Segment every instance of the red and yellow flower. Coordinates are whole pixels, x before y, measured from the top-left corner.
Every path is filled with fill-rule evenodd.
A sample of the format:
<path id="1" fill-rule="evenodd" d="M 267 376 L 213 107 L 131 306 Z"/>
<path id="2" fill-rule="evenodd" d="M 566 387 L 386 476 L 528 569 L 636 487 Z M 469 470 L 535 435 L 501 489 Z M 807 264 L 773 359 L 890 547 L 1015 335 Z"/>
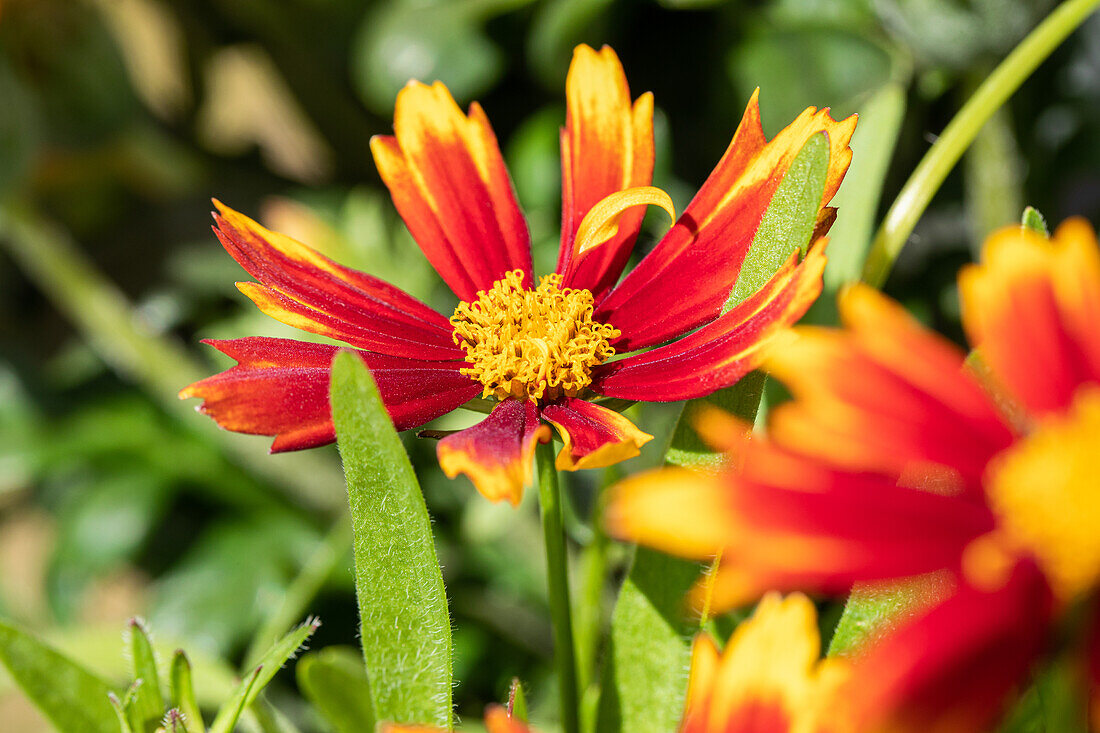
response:
<path id="1" fill-rule="evenodd" d="M 838 659 L 820 659 L 820 638 L 814 605 L 802 594 L 793 594 L 784 599 L 777 594 L 768 594 L 761 600 L 752 617 L 740 624 L 731 636 L 724 650 L 720 653 L 709 635 L 701 632 L 694 641 L 685 714 L 679 733 L 844 733 L 850 729 L 846 725 L 844 699 L 837 694 L 848 675 L 848 663 Z"/>
<path id="2" fill-rule="evenodd" d="M 563 184 L 561 245 L 556 273 L 534 279 L 527 229 L 492 129 L 478 103 L 464 115 L 443 85 L 412 82 L 397 95 L 393 135 L 372 139 L 374 159 L 398 211 L 424 254 L 461 302 L 449 319 L 385 282 L 343 266 L 217 202 L 216 233 L 228 252 L 258 281 L 238 285 L 266 314 L 291 325 L 352 346 L 371 370 L 397 430 L 415 428 L 481 395 L 497 402 L 484 422 L 439 441 L 438 458 L 447 475 L 467 474 L 486 497 L 517 502 L 530 475 L 530 458 L 536 442 L 549 440 L 551 424 L 565 443 L 556 464 L 566 470 L 604 466 L 631 457 L 651 438 L 620 414 L 589 400 L 594 396 L 666 402 L 697 397 L 733 383 L 758 364 L 765 344 L 800 316 L 820 292 L 824 239 L 820 237 L 800 264 L 796 254 L 759 292 L 724 314 L 722 309 L 778 183 L 803 144 L 819 131 L 828 134 L 831 156 L 818 235 L 827 230 L 833 210 L 826 208 L 847 169 L 855 118 L 836 123 L 825 110 L 808 109 L 769 142 L 763 135 L 755 93 L 723 158 L 674 226 L 620 283 L 647 205 L 673 210 L 667 194 L 650 186 L 654 155 L 650 93 L 631 101 L 624 72 L 613 51 L 579 46 L 567 77 L 567 120 L 561 134 Z M 273 452 L 307 448 L 335 440 L 328 397 L 330 364 L 337 347 L 269 337 L 206 342 L 239 361 L 237 366 L 182 390 L 181 397 L 202 397 L 202 410 L 229 430 L 274 436 Z"/>
<path id="3" fill-rule="evenodd" d="M 725 445 L 736 467 L 721 476 L 666 470 L 630 480 L 618 488 L 609 515 L 615 534 L 690 557 L 723 556 L 714 584 L 714 604 L 728 608 L 774 588 L 843 593 L 856 581 L 888 581 L 936 573 L 949 587 L 938 599 L 861 652 L 853 664 L 851 696 L 860 730 L 944 732 L 985 730 L 1001 712 L 1010 694 L 1049 646 L 1068 609 L 1100 586 L 1100 312 L 1100 253 L 1094 231 L 1082 220 L 1069 220 L 1050 238 L 1017 226 L 996 232 L 985 245 L 982 262 L 960 273 L 964 325 L 977 356 L 968 362 L 960 350 L 919 326 L 898 306 L 865 285 L 849 289 L 839 303 L 846 329 L 796 328 L 797 339 L 770 355 L 765 365 L 788 385 L 796 399 L 772 412 L 767 437 L 750 437 L 746 429 L 712 413 L 701 429 Z M 1100 644 L 1080 642 L 1091 670 L 1100 669 Z M 1099 617 L 1086 637 L 1097 639 Z"/>

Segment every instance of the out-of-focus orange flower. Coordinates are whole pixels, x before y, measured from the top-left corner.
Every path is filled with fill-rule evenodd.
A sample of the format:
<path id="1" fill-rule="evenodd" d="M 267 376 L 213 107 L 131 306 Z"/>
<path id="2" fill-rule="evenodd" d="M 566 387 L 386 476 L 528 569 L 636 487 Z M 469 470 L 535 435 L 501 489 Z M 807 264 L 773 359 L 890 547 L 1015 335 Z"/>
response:
<path id="1" fill-rule="evenodd" d="M 820 639 L 814 606 L 804 595 L 793 594 L 784 599 L 777 594 L 768 594 L 763 598 L 750 619 L 740 623 L 721 654 L 708 634 L 701 633 L 694 642 L 685 715 L 679 733 L 845 733 L 845 701 L 835 694 L 848 674 L 847 662 L 837 659 L 820 660 Z"/>
<path id="2" fill-rule="evenodd" d="M 465 115 L 443 85 L 412 82 L 397 95 L 393 135 L 371 140 L 376 164 L 399 212 L 423 252 L 460 301 L 450 319 L 383 281 L 343 267 L 217 202 L 215 232 L 229 253 L 258 281 L 238 285 L 268 316 L 352 346 L 371 370 L 397 429 L 415 428 L 480 396 L 495 400 L 494 410 L 484 422 L 439 441 L 438 458 L 447 475 L 467 474 L 488 499 L 518 502 L 529 478 L 533 448 L 556 428 L 565 444 L 556 463 L 563 470 L 605 466 L 633 456 L 650 437 L 621 415 L 590 400 L 596 396 L 667 402 L 698 397 L 731 384 L 757 365 L 775 333 L 798 319 L 820 292 L 824 239 L 834 211 L 827 208 L 849 165 L 855 117 L 836 123 L 825 110 L 808 109 L 769 142 L 762 129 L 755 93 L 728 149 L 687 209 L 653 250 L 619 283 L 648 204 L 673 211 L 668 194 L 649 185 L 653 167 L 652 96 L 646 93 L 632 103 L 624 71 L 612 50 L 579 46 L 567 78 L 567 120 L 561 135 L 563 181 L 561 246 L 556 272 L 535 281 L 528 232 L 488 118 L 476 102 Z M 183 389 L 180 396 L 203 398 L 202 410 L 229 430 L 274 436 L 273 452 L 306 448 L 334 441 L 328 394 L 330 365 L 337 347 L 283 339 L 249 338 L 206 342 L 239 361 L 236 367 Z M 800 264 L 796 252 L 761 290 L 727 313 L 721 311 L 780 180 L 803 145 L 819 131 L 828 135 L 831 155 L 816 242 Z"/>
<path id="3" fill-rule="evenodd" d="M 964 324 L 979 361 L 967 368 L 962 351 L 919 326 L 900 307 L 868 287 L 858 286 L 844 293 L 840 306 L 846 330 L 802 328 L 793 342 L 776 351 L 766 365 L 787 384 L 796 399 L 772 412 L 768 438 L 749 437 L 747 428 L 711 414 L 702 429 L 727 447 L 737 468 L 721 476 L 665 470 L 629 480 L 617 488 L 608 516 L 614 534 L 689 557 L 708 557 L 721 550 L 724 561 L 715 579 L 714 604 L 729 608 L 772 588 L 845 592 L 853 582 L 899 579 L 937 571 L 953 579 L 954 592 L 868 648 L 854 665 L 851 690 L 858 720 L 865 729 L 928 733 L 985 730 L 1051 639 L 1052 625 L 1072 602 L 1095 591 L 1100 577 L 1100 255 L 1094 230 L 1082 220 L 1069 220 L 1050 238 L 1020 227 L 1001 229 L 986 242 L 982 261 L 959 274 Z M 1085 646 L 1093 669 L 1100 669 L 1100 643 Z"/>

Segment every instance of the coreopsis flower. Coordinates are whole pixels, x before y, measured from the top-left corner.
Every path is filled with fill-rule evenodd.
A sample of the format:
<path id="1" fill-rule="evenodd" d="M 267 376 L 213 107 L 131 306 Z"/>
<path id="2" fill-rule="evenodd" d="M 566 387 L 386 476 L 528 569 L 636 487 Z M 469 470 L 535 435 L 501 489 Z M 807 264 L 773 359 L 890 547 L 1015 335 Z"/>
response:
<path id="1" fill-rule="evenodd" d="M 693 558 L 721 553 L 723 560 L 714 582 L 714 603 L 725 608 L 742 603 L 771 588 L 843 593 L 856 581 L 890 581 L 933 573 L 948 590 L 857 656 L 852 674 L 851 698 L 862 730 L 942 732 L 986 730 L 1060 630 L 1075 641 L 1100 687 L 1100 617 L 1073 631 L 1070 609 L 1096 592 L 1100 575 L 1100 258 L 1095 233 L 1083 220 L 1069 220 L 1050 238 L 1017 226 L 998 231 L 985 244 L 982 263 L 960 273 L 963 322 L 978 359 L 966 364 L 962 350 L 920 327 L 901 307 L 864 285 L 847 290 L 839 303 L 846 330 L 803 328 L 765 364 L 790 387 L 794 400 L 772 412 L 766 439 L 711 413 L 701 429 L 730 451 L 732 467 L 720 476 L 668 470 L 630 480 L 617 490 L 609 515 L 614 534 Z"/>
<path id="2" fill-rule="evenodd" d="M 842 733 L 847 732 L 844 701 L 837 693 L 848 674 L 847 662 L 837 659 L 820 659 L 820 636 L 813 604 L 802 594 L 793 594 L 784 599 L 777 594 L 768 594 L 761 600 L 752 617 L 738 626 L 721 653 L 708 633 L 700 633 L 694 641 L 685 714 L 679 733 Z"/>
<path id="3" fill-rule="evenodd" d="M 379 279 L 353 271 L 217 202 L 215 231 L 225 248 L 257 281 L 237 286 L 267 314 L 296 327 L 349 344 L 370 368 L 397 430 L 415 428 L 480 396 L 496 402 L 491 414 L 478 425 L 446 437 L 438 445 L 439 464 L 450 477 L 465 472 L 488 499 L 519 502 L 537 441 L 549 441 L 551 424 L 564 442 L 556 466 L 563 470 L 605 466 L 633 456 L 651 436 L 593 398 L 670 401 L 699 397 L 731 384 L 757 365 L 764 348 L 779 330 L 799 318 L 820 291 L 824 238 L 834 210 L 826 208 L 849 165 L 855 117 L 836 123 L 825 110 L 808 109 L 770 141 L 763 135 L 755 93 L 726 153 L 674 226 L 620 283 L 647 205 L 658 204 L 673 214 L 668 194 L 649 186 L 653 166 L 652 95 L 631 100 L 624 72 L 612 49 L 577 47 L 567 80 L 567 118 L 561 137 L 563 183 L 561 248 L 555 273 L 534 278 L 527 228 L 489 121 L 476 102 L 464 115 L 443 85 L 412 82 L 397 95 L 393 135 L 372 138 L 374 160 L 399 212 L 423 253 L 460 301 L 449 318 Z M 272 452 L 301 449 L 334 441 L 329 401 L 329 368 L 337 347 L 271 337 L 206 342 L 239 361 L 237 366 L 182 390 L 181 397 L 201 397 L 203 411 L 229 430 L 275 436 Z M 815 243 L 800 264 L 796 253 L 760 291 L 726 313 L 723 307 L 778 183 L 805 142 L 820 131 L 828 135 L 831 156 Z"/>

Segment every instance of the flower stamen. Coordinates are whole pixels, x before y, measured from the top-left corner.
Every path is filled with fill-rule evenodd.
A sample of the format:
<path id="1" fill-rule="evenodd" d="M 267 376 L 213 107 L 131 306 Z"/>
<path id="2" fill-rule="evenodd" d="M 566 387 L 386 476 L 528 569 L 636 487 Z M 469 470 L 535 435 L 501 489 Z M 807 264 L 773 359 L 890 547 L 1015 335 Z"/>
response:
<path id="1" fill-rule="evenodd" d="M 609 342 L 621 334 L 615 327 L 593 321 L 594 295 L 586 289 L 561 288 L 561 275 L 553 274 L 542 277 L 534 290 L 524 288 L 522 269 L 508 273 L 487 291 L 479 291 L 475 301 L 459 303 L 450 321 L 454 329 L 454 341 L 466 351 L 465 359 L 471 365 L 460 371 L 483 385 L 483 397 L 553 400 L 563 396 L 575 397 L 591 383 L 590 369 L 616 353 Z"/>

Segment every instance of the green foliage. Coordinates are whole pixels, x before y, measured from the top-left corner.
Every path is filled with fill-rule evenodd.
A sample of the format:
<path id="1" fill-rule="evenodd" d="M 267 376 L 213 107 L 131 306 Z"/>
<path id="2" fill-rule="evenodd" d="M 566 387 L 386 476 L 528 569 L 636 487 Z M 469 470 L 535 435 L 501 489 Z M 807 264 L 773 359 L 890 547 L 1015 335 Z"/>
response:
<path id="1" fill-rule="evenodd" d="M 296 671 L 299 688 L 315 709 L 331 726 L 336 733 L 355 733 L 374 730 L 375 718 L 371 703 L 369 680 L 364 669 L 362 655 L 350 648 L 338 647 L 328 647 L 320 651 L 308 654 L 299 661 Z"/>
<path id="2" fill-rule="evenodd" d="M 355 577 L 360 613 L 360 635 L 375 714 L 379 721 L 451 725 L 451 645 L 450 622 L 439 562 L 435 554 L 429 516 L 414 472 L 382 402 L 371 374 L 359 358 L 347 352 L 339 354 L 333 364 L 331 389 L 333 416 L 346 477 L 354 537 Z"/>
<path id="3" fill-rule="evenodd" d="M 210 728 L 210 733 L 231 733 L 238 720 L 246 708 L 253 703 L 259 694 L 288 660 L 292 658 L 313 634 L 321 623 L 316 620 L 310 620 L 290 632 L 274 644 L 262 658 L 259 663 L 241 682 L 232 696 L 219 710 Z"/>
<path id="4" fill-rule="evenodd" d="M 112 691 L 108 683 L 34 636 L 6 622 L 0 621 L 0 660 L 26 695 L 44 715 L 63 731 L 80 731 L 84 733 L 118 733 L 119 727 L 116 715 L 107 697 Z"/>
<path id="5" fill-rule="evenodd" d="M 1049 230 L 1045 218 L 1038 210 L 1028 205 L 1024 210 L 1021 219 L 1021 225 L 1026 228 L 1041 234 L 1045 236 L 1049 236 Z"/>
<path id="6" fill-rule="evenodd" d="M 177 650 L 172 659 L 169 676 L 170 688 L 170 702 L 172 709 L 178 710 L 182 714 L 183 724 L 183 733 L 205 733 L 205 728 L 199 707 L 195 695 L 192 678 L 192 670 L 191 665 L 185 653 L 181 650 Z"/>
<path id="7" fill-rule="evenodd" d="M 161 691 L 155 654 L 143 624 L 139 619 L 132 619 L 128 627 L 129 641 L 129 654 L 132 666 L 133 694 L 125 708 L 133 733 L 154 733 L 165 711 L 165 701 Z"/>

